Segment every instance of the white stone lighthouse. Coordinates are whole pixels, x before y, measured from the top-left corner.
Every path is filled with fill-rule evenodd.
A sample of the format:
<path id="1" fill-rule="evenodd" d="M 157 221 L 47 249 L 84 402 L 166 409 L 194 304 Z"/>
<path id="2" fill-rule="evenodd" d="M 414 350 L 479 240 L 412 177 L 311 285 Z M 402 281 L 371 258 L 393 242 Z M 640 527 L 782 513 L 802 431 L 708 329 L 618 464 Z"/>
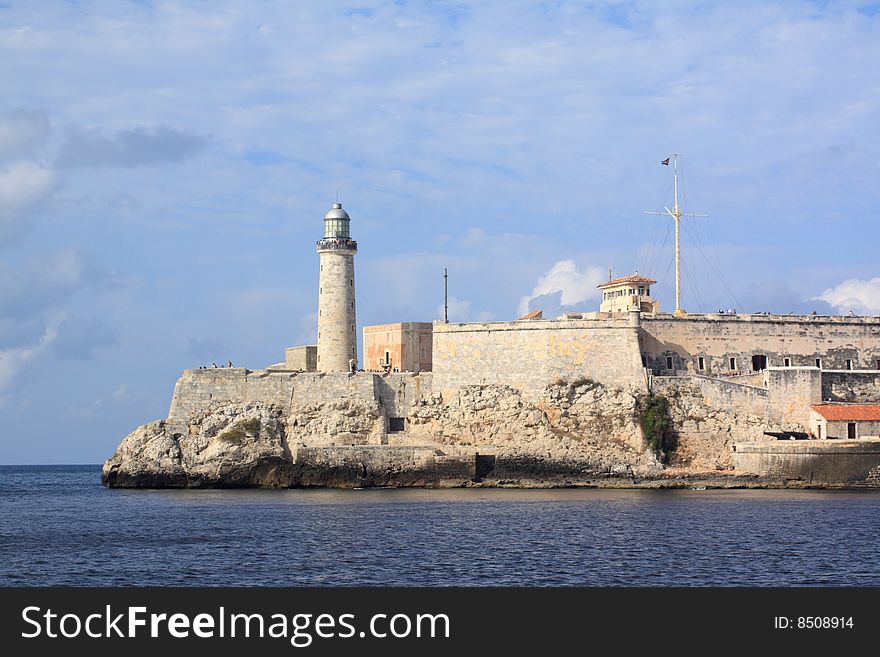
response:
<path id="1" fill-rule="evenodd" d="M 317 370 L 323 372 L 349 371 L 357 366 L 357 356 L 354 257 L 357 251 L 357 244 L 350 236 L 350 217 L 340 203 L 334 203 L 324 218 L 324 237 L 316 243 L 320 261 L 317 356 Z"/>

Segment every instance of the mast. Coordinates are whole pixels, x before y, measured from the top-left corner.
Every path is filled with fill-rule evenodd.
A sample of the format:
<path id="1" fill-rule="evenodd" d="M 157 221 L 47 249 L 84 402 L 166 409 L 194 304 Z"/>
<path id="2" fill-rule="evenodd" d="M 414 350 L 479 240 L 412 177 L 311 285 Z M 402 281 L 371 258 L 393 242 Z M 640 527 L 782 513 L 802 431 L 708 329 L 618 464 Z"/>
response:
<path id="1" fill-rule="evenodd" d="M 678 197 L 677 154 L 673 154 L 674 188 L 674 203 L 673 214 L 675 225 L 675 271 L 676 291 L 675 314 L 681 314 L 681 283 L 680 260 L 680 218 L 681 216 Z"/>
<path id="2" fill-rule="evenodd" d="M 680 239 L 680 220 L 682 216 L 693 217 L 708 217 L 708 215 L 687 213 L 682 213 L 680 208 L 678 190 L 679 184 L 677 172 L 677 161 L 680 154 L 674 153 L 660 164 L 668 166 L 670 159 L 672 160 L 674 179 L 674 201 L 672 210 L 664 206 L 665 213 L 655 212 L 645 212 L 644 214 L 658 215 L 661 216 L 667 214 L 673 218 L 675 227 L 675 315 L 678 316 L 686 314 L 681 305 L 681 262 Z"/>

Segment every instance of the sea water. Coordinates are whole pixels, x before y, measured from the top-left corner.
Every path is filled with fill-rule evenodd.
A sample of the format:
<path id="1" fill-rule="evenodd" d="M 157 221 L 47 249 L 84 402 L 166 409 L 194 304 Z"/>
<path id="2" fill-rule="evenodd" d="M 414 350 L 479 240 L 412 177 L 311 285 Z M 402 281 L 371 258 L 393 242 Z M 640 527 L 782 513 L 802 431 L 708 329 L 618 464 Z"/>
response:
<path id="1" fill-rule="evenodd" d="M 425 490 L 109 490 L 100 485 L 100 466 L 0 466 L 0 585 L 252 585 L 285 586 L 417 585 L 472 586 L 619 585 L 700 586 L 880 585 L 880 492 L 714 490 L 503 490 L 481 489 Z"/>

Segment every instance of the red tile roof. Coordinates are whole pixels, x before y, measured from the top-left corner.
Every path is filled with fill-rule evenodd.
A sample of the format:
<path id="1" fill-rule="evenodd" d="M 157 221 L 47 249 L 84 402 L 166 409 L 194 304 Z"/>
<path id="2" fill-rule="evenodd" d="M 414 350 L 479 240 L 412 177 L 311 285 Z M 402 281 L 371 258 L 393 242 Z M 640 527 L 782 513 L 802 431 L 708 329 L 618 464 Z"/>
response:
<path id="1" fill-rule="evenodd" d="M 597 286 L 598 288 L 602 288 L 613 285 L 624 283 L 633 283 L 654 284 L 658 281 L 644 277 L 635 275 L 631 276 L 623 277 L 608 281 Z"/>
<path id="2" fill-rule="evenodd" d="M 517 321 L 523 320 L 542 319 L 542 310 L 536 310 L 528 313 L 520 317 L 519 317 Z"/>
<path id="3" fill-rule="evenodd" d="M 836 421 L 880 421 L 880 405 L 870 404 L 860 404 L 856 405 L 846 404 L 823 404 L 821 405 L 814 405 L 810 407 L 827 420 Z"/>

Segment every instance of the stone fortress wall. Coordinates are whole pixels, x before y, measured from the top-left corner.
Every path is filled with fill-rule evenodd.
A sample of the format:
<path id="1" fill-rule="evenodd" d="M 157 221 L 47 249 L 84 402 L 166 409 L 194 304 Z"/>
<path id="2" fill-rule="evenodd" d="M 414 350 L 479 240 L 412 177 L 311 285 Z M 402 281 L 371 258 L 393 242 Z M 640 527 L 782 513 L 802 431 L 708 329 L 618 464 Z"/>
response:
<path id="1" fill-rule="evenodd" d="M 510 385 L 520 390 L 531 399 L 537 398 L 548 385 L 557 380 L 574 381 L 580 379 L 590 379 L 609 385 L 638 388 L 647 391 L 647 382 L 639 355 L 639 332 L 628 317 L 593 320 L 543 320 L 457 324 L 436 322 L 434 326 L 433 349 L 434 387 L 439 391 L 451 391 L 465 385 L 492 384 Z"/>
<path id="2" fill-rule="evenodd" d="M 672 370 L 719 376 L 751 371 L 753 356 L 766 356 L 766 366 L 784 367 L 788 357 L 790 366 L 815 366 L 818 359 L 821 369 L 838 370 L 880 369 L 880 318 L 872 317 L 690 314 L 683 318 L 668 315 L 646 316 L 641 317 L 641 352 L 645 359 L 645 366 L 657 373 L 669 373 L 667 357 L 672 359 Z M 736 359 L 736 369 L 730 367 L 730 358 Z M 699 369 L 699 357 L 703 359 L 704 370 Z"/>
<path id="3" fill-rule="evenodd" d="M 501 386 L 513 388 L 530 404 L 541 400 L 552 383 L 590 381 L 638 395 L 652 392 L 698 400 L 702 416 L 723 410 L 742 437 L 757 438 L 765 430 L 808 431 L 810 405 L 826 400 L 872 402 L 880 401 L 880 371 L 874 369 L 828 370 L 808 365 L 779 366 L 783 354 L 802 363 L 815 357 L 836 365 L 838 359 L 852 359 L 854 368 L 870 362 L 880 347 L 880 321 L 870 318 L 784 318 L 764 321 L 764 317 L 730 316 L 708 320 L 687 318 L 671 320 L 642 319 L 640 327 L 631 317 L 618 318 L 453 324 L 434 323 L 434 371 L 419 373 L 312 373 L 278 369 L 251 371 L 239 368 L 187 370 L 177 383 L 168 420 L 185 422 L 208 405 L 222 401 L 239 403 L 266 402 L 288 409 L 297 404 L 321 404 L 335 399 L 375 405 L 384 417 L 406 417 L 414 405 L 433 396 L 448 401 L 466 386 Z M 753 349 L 770 356 L 766 371 L 751 377 L 710 376 L 692 370 L 700 355 L 708 364 L 729 357 L 738 341 L 737 358 L 752 360 Z M 643 368 L 641 358 L 664 358 L 669 345 L 676 345 L 681 370 Z M 653 354 L 639 349 L 666 346 Z M 748 423 L 735 421 L 736 415 L 753 419 Z M 768 338 L 760 340 L 760 329 L 768 329 Z"/>
<path id="4" fill-rule="evenodd" d="M 808 431 L 810 405 L 828 398 L 843 401 L 876 401 L 880 396 L 880 371 L 866 368 L 877 349 L 877 320 L 793 318 L 652 319 L 631 313 L 611 317 L 433 325 L 434 372 L 302 372 L 285 363 L 263 370 L 220 368 L 186 370 L 177 383 L 167 420 L 140 428 L 130 444 L 151 444 L 144 467 L 167 462 L 177 481 L 211 481 L 259 447 L 266 470 L 251 471 L 243 481 L 263 485 L 352 485 L 434 485 L 441 480 L 466 481 L 487 475 L 491 481 L 573 482 L 611 477 L 657 476 L 662 467 L 646 446 L 639 422 L 639 407 L 651 392 L 667 397 L 678 446 L 669 465 L 705 472 L 715 470 L 808 480 L 880 483 L 870 447 L 845 450 L 847 441 L 809 441 L 809 448 L 768 440 L 763 431 Z M 738 358 L 751 358 L 753 348 L 767 355 L 771 366 L 757 375 L 723 376 L 692 371 L 698 357 L 713 363 L 735 352 Z M 682 368 L 644 368 L 642 359 L 663 358 L 672 345 Z M 824 363 L 850 359 L 855 369 L 821 369 L 807 363 L 815 352 Z M 247 438 L 251 420 L 261 421 L 260 440 Z M 797 359 L 789 368 L 775 364 L 782 356 Z M 768 340 L 760 340 L 760 327 L 768 328 Z"/>

